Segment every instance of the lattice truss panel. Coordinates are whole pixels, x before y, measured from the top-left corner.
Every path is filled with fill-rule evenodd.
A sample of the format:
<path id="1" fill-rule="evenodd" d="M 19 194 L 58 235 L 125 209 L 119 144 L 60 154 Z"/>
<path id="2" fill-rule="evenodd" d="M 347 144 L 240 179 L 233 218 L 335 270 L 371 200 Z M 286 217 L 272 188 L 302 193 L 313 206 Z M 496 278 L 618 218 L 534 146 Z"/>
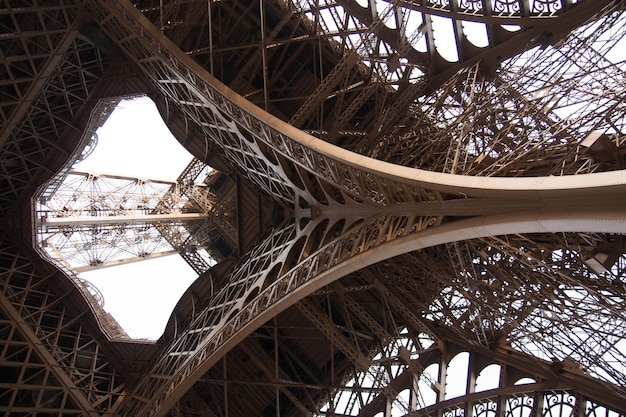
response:
<path id="1" fill-rule="evenodd" d="M 622 51 L 626 18 L 623 13 L 614 12 L 602 19 L 577 31 L 556 44 L 539 46 L 504 62 L 493 77 L 487 77 L 478 65 L 459 72 L 434 93 L 417 101 L 413 107 L 413 115 L 404 121 L 408 126 L 393 130 L 379 144 L 373 154 L 379 158 L 401 164 L 460 174 L 509 176 L 558 175 L 593 172 L 624 167 L 624 108 L 623 85 L 625 62 Z"/>
<path id="2" fill-rule="evenodd" d="M 158 231 L 179 253 L 198 274 L 203 273 L 216 262 L 224 259 L 228 254 L 224 254 L 213 248 L 212 244 L 222 236 L 236 248 L 238 238 L 237 225 L 235 219 L 225 213 L 235 211 L 236 204 L 235 189 L 231 181 L 227 180 L 219 198 L 209 187 L 216 179 L 219 174 L 211 169 L 202 161 L 194 158 L 185 168 L 176 181 L 163 196 L 151 212 L 160 214 L 176 212 L 181 200 L 187 201 L 183 206 L 185 212 L 191 211 L 208 214 L 207 218 L 197 224 L 186 224 L 185 233 L 179 234 L 172 223 L 166 222 L 154 224 Z"/>
<path id="3" fill-rule="evenodd" d="M 460 332 L 457 337 L 468 339 L 468 332 L 484 344 L 497 340 L 507 340 L 515 348 L 547 360 L 571 358 L 580 365 L 584 371 L 624 387 L 623 350 L 624 316 L 619 307 L 623 297 L 623 255 L 619 255 L 610 271 L 598 275 L 588 267 L 593 252 L 598 246 L 612 247 L 621 252 L 624 242 L 621 236 L 579 235 L 568 234 L 549 236 L 513 236 L 450 244 L 440 254 L 446 262 L 437 263 L 437 270 L 427 266 L 427 253 L 414 255 L 422 259 L 413 264 L 427 268 L 422 274 L 437 282 L 438 297 L 426 303 L 410 298 L 423 311 L 426 319 Z M 406 298 L 411 295 L 404 289 Z"/>
<path id="4" fill-rule="evenodd" d="M 43 225 L 38 228 L 38 242 L 47 252 L 50 257 L 64 263 L 65 268 L 79 272 L 86 266 L 97 267 L 107 263 L 131 257 L 141 258 L 173 250 L 167 241 L 150 223 L 108 225 L 104 223 L 97 225 Z M 168 183 L 161 183 L 121 178 L 110 178 L 85 173 L 71 172 L 51 198 L 42 201 L 36 211 L 36 217 L 42 221 L 51 219 L 74 218 L 88 216 L 137 216 L 149 214 L 172 185 Z M 175 208 L 179 212 L 186 201 L 179 201 Z"/>
<path id="5" fill-rule="evenodd" d="M 224 215 L 235 206 L 233 186 L 223 191 L 220 199 L 204 184 L 210 176 L 206 178 L 207 166 L 195 158 L 174 182 L 132 178 L 113 175 L 92 174 L 76 171 L 62 172 L 42 190 L 36 200 L 35 217 L 37 243 L 48 258 L 70 273 L 75 273 L 142 260 L 178 252 L 200 274 L 225 255 L 212 251 L 211 244 L 224 234 L 235 247 L 237 234 L 232 218 Z"/>
<path id="6" fill-rule="evenodd" d="M 71 414 L 96 416 L 112 407 L 124 387 L 121 379 L 99 344 L 81 323 L 81 315 L 73 314 L 62 301 L 63 297 L 51 290 L 52 282 L 61 279 L 58 273 L 46 275 L 35 269 L 31 261 L 16 248 L 8 246 L 3 240 L 0 255 L 0 268 L 1 290 L 0 299 L 2 346 L 0 350 L 1 387 L 0 392 L 0 410 L 7 415 L 60 415 Z M 93 314 L 88 308 L 80 314 Z"/>
<path id="7" fill-rule="evenodd" d="M 611 271 L 600 275 L 589 271 L 585 264 L 594 247 L 620 245 L 613 235 L 562 234 L 555 236 L 535 235 L 480 239 L 435 247 L 389 260 L 347 276 L 339 282 L 324 288 L 260 327 L 209 370 L 172 410 L 173 415 L 209 410 L 227 410 L 238 415 L 256 415 L 260 409 L 268 414 L 297 415 L 319 409 L 314 415 L 463 415 L 481 416 L 502 413 L 506 415 L 567 415 L 572 412 L 582 415 L 623 415 L 611 395 L 623 396 L 623 384 L 608 375 L 623 375 L 623 314 L 618 312 L 624 296 L 623 283 L 624 256 L 620 256 Z M 541 361 L 514 351 L 544 351 L 547 361 Z M 597 372 L 617 384 L 611 386 L 588 377 Z M 582 311 L 598 320 L 580 320 Z M 575 321 L 575 327 L 564 327 Z"/>
<path id="8" fill-rule="evenodd" d="M 156 31 L 136 20 L 133 9 L 112 5 L 109 10 L 88 5 L 103 27 L 136 62 L 172 102 L 179 106 L 189 120 L 201 128 L 206 137 L 223 149 L 226 157 L 245 169 L 250 180 L 295 209 L 296 222 L 276 231 L 240 262 L 185 326 L 177 327 L 175 337 L 118 411 L 122 415 L 164 415 L 189 386 L 214 365 L 226 351 L 244 338 L 254 328 L 314 290 L 350 272 L 414 248 L 459 241 L 447 249 L 463 261 L 441 257 L 441 270 L 467 271 L 478 257 L 463 258 L 463 239 L 503 234 L 512 229 L 522 234 L 539 228 L 547 232 L 570 230 L 579 232 L 587 229 L 620 232 L 623 228 L 617 218 L 602 212 L 621 213 L 619 187 L 616 196 L 606 184 L 621 184 L 617 177 L 621 173 L 604 173 L 585 178 L 598 184 L 578 187 L 577 179 L 559 179 L 559 186 L 568 192 L 553 193 L 550 186 L 535 192 L 544 196 L 537 202 L 526 191 L 534 187 L 534 177 L 527 181 L 486 181 L 487 179 L 472 179 L 481 183 L 477 188 L 446 183 L 417 186 L 421 182 L 399 175 L 394 178 L 372 161 L 362 161 L 368 167 L 359 167 L 350 155 L 326 147 L 279 123 L 267 124 L 267 117 L 218 85 L 208 82 L 178 50 L 159 43 Z M 507 333 L 517 328 L 506 319 L 506 314 L 491 312 L 488 307 L 469 307 L 463 302 L 470 292 L 441 288 L 444 296 L 441 301 L 429 299 L 420 311 L 432 311 L 433 317 L 426 317 L 452 328 L 449 332 L 419 317 L 411 317 L 414 328 L 430 330 L 432 339 L 463 336 L 468 343 L 487 347 L 494 343 L 507 342 Z M 368 370 L 371 353 L 337 335 L 313 303 L 301 302 L 303 312 L 340 350 L 346 362 Z M 602 346 L 606 356 L 597 357 L 599 371 L 594 376 L 612 383 L 622 371 L 612 368 L 614 359 L 622 357 L 614 341 Z M 566 343 L 538 347 L 537 351 L 550 352 L 550 357 L 563 357 Z M 590 263 L 612 269 L 616 259 L 599 255 Z M 411 299 L 399 298 L 394 307 L 406 313 Z M 584 291 L 578 295 L 567 294 L 575 300 L 587 299 Z M 450 274 L 441 280 L 459 286 Z M 578 337 L 593 346 L 593 337 Z M 511 200 L 490 197 L 502 193 Z M 472 216 L 494 215 L 486 220 Z M 477 318 L 486 309 L 487 319 Z M 381 386 L 388 387 L 391 380 L 384 380 Z M 427 250 L 430 260 L 439 259 Z M 522 256 L 518 245 L 515 255 Z M 544 177 L 540 182 L 555 181 Z M 504 184 L 518 184 L 508 189 Z M 620 334 L 620 323 L 614 333 Z"/>
<path id="9" fill-rule="evenodd" d="M 65 161 L 74 150 L 64 148 L 63 139 L 76 134 L 76 116 L 95 87 L 103 72 L 104 61 L 97 48 L 77 37 L 77 29 L 74 25 L 78 14 L 75 2 L 64 2 L 41 9 L 36 2 L 3 6 L 0 12 L 2 35 L 2 77 L 0 119 L 2 117 L 0 165 L 0 199 L 3 215 L 27 186 L 37 172 L 58 164 L 58 160 Z M 47 172 L 48 177 L 55 172 Z"/>

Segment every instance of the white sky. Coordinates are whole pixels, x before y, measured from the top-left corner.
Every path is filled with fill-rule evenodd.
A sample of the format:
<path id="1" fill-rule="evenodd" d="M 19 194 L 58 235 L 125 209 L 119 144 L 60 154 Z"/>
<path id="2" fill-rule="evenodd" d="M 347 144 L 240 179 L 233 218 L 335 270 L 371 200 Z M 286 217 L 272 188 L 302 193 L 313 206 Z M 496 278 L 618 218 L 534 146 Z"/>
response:
<path id="1" fill-rule="evenodd" d="M 144 179 L 175 180 L 193 157 L 173 138 L 159 114 L 153 102 L 147 96 L 121 102 L 98 132 L 98 143 L 92 155 L 74 167 L 79 170 L 100 174 L 116 174 Z M 111 313 L 128 334 L 134 338 L 156 339 L 160 337 L 175 304 L 197 275 L 179 255 L 174 255 L 125 265 L 101 269 L 79 274 L 94 285 L 102 292 L 105 299 L 105 310 Z M 438 45 L 453 45 L 453 36 L 449 18 L 435 21 Z M 440 53 L 453 61 L 459 57 L 446 55 L 456 48 L 441 48 Z"/>
<path id="2" fill-rule="evenodd" d="M 146 97 L 121 102 L 98 133 L 98 143 L 93 153 L 84 161 L 74 167 L 79 170 L 102 174 L 116 174 L 146 179 L 175 180 L 192 159 L 191 155 L 172 137 L 152 101 Z M 95 285 L 103 294 L 105 301 L 104 309 L 111 314 L 132 338 L 156 340 L 161 336 L 173 309 L 183 293 L 198 276 L 179 255 L 164 257 L 81 273 L 80 276 Z M 448 398 L 463 394 L 465 389 L 464 378 L 457 378 L 468 365 L 464 363 L 456 369 L 451 369 L 447 382 Z M 445 30 L 447 19 L 437 23 L 438 44 L 451 45 L 451 30 Z M 486 370 L 483 381 L 490 381 L 484 389 L 496 387 L 500 368 Z M 440 53 L 452 61 L 458 59 L 455 48 L 440 48 Z"/>
<path id="3" fill-rule="evenodd" d="M 98 132 L 98 143 L 92 154 L 74 168 L 94 173 L 118 174 L 146 179 L 175 180 L 193 158 L 174 138 L 165 125 L 154 104 L 148 97 L 121 102 Z M 157 339 L 161 336 L 173 309 L 182 294 L 198 276 L 181 257 L 174 255 L 78 274 L 99 288 L 105 299 L 104 309 L 112 315 L 132 338 Z"/>
<path id="4" fill-rule="evenodd" d="M 94 152 L 85 160 L 74 166 L 81 170 L 88 170 L 99 173 L 120 174 L 148 179 L 168 180 L 172 181 L 176 179 L 193 158 L 176 140 L 171 134 L 162 119 L 153 101 L 147 97 L 142 97 L 121 101 L 102 127 L 97 130 L 98 142 Z"/>

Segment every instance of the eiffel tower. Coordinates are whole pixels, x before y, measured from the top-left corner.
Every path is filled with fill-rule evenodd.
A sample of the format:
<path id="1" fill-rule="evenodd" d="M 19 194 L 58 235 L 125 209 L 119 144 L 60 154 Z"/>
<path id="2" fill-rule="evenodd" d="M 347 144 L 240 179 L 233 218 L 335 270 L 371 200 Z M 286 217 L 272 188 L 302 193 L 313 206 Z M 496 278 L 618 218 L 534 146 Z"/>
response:
<path id="1" fill-rule="evenodd" d="M 626 203 L 625 2 L 614 0 L 439 0 L 428 1 L 320 0 L 5 0 L 0 5 L 0 413 L 5 416 L 438 416 L 442 417 L 619 416 L 626 415 L 626 284 L 625 267 Z M 177 303 L 163 335 L 155 342 L 129 339 L 102 310 L 91 292 L 68 271 L 46 260 L 36 228 L 56 224 L 36 216 L 36 202 L 46 200 L 89 146 L 94 130 L 122 97 L 150 96 L 173 135 L 198 161 L 216 172 L 202 187 L 186 184 L 181 193 L 188 208 L 176 214 L 168 196 L 136 216 L 152 226 L 198 271 L 198 277 Z M 113 212 L 100 225 L 130 228 L 128 219 Z M 216 265 L 203 263 L 199 248 L 214 254 Z"/>

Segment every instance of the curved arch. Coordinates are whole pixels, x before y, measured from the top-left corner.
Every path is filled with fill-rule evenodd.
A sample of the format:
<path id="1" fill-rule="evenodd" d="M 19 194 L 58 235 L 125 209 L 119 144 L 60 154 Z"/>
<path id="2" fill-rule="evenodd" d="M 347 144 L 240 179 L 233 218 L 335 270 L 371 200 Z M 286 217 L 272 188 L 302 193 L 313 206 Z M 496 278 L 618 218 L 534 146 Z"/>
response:
<path id="1" fill-rule="evenodd" d="M 514 385 L 519 385 L 532 384 L 536 383 L 536 380 L 532 378 L 528 377 L 523 377 L 514 382 Z"/>
<path id="2" fill-rule="evenodd" d="M 511 233 L 554 232 L 575 232 L 592 231 L 610 233 L 626 233 L 626 213 L 618 207 L 605 211 L 591 210 L 575 211 L 564 220 L 562 212 L 542 211 L 525 212 L 514 215 L 501 215 L 482 218 L 474 218 L 445 225 L 391 241 L 380 246 L 375 250 L 363 252 L 321 272 L 318 276 L 305 282 L 299 282 L 290 274 L 284 275 L 266 289 L 225 326 L 217 330 L 204 340 L 195 353 L 178 371 L 172 381 L 160 390 L 160 394 L 154 399 L 152 411 L 145 414 L 161 416 L 166 413 L 168 407 L 162 407 L 165 400 L 169 403 L 180 398 L 189 387 L 230 350 L 262 324 L 313 292 L 352 272 L 397 255 L 444 243 L 489 236 Z M 271 291 L 286 280 L 287 284 L 280 293 Z"/>
<path id="3" fill-rule="evenodd" d="M 477 376 L 476 381 L 476 392 L 484 391 L 497 388 L 500 386 L 501 364 L 493 363 L 488 365 L 481 369 Z"/>
<path id="4" fill-rule="evenodd" d="M 374 180 L 389 181 L 459 195 L 491 197 L 508 197 L 513 193 L 520 198 L 553 196 L 557 193 L 567 193 L 574 189 L 585 188 L 589 190 L 611 186 L 626 190 L 626 170 L 561 177 L 518 177 L 514 178 L 474 177 L 434 172 L 399 166 L 351 152 L 312 136 L 263 110 L 239 95 L 211 75 L 199 64 L 185 54 L 169 40 L 160 36 L 155 27 L 144 24 L 143 16 L 129 4 L 118 4 L 129 15 L 133 16 L 143 35 L 137 41 L 153 45 L 162 51 L 164 62 L 172 62 L 169 76 L 188 86 L 198 103 L 191 106 L 194 113 L 198 112 L 200 102 L 206 115 L 219 111 L 236 116 L 233 122 L 225 126 L 234 134 L 243 129 L 255 135 L 256 142 L 263 142 L 305 170 L 346 190 L 346 183 L 358 183 L 362 174 Z M 284 174 L 276 173 L 279 179 L 291 182 Z M 159 72 L 166 70 L 157 63 L 150 62 L 146 65 L 159 65 Z M 265 155 L 257 155 L 260 160 L 265 160 Z"/>

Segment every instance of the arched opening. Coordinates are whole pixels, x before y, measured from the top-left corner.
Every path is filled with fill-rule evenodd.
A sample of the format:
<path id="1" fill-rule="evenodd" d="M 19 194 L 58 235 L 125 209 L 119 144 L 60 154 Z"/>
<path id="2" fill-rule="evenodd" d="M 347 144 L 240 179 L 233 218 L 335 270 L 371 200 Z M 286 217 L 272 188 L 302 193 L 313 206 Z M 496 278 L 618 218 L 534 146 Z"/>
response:
<path id="1" fill-rule="evenodd" d="M 478 375 L 476 379 L 476 392 L 484 391 L 497 388 L 500 386 L 500 380 L 501 366 L 498 364 L 491 364 L 482 369 Z"/>
<path id="2" fill-rule="evenodd" d="M 462 396 L 467 393 L 467 384 L 469 368 L 469 352 L 462 352 L 455 355 L 449 363 L 447 368 L 445 390 L 445 400 Z"/>
<path id="3" fill-rule="evenodd" d="M 487 30 L 487 26 L 483 23 L 479 22 L 465 21 L 463 23 L 463 31 L 469 42 L 478 47 L 487 47 L 489 44 L 489 40 Z"/>
<path id="4" fill-rule="evenodd" d="M 417 400 L 418 408 L 424 408 L 434 404 L 437 402 L 439 395 L 437 388 L 439 381 L 439 373 L 440 367 L 438 363 L 433 363 L 425 368 L 423 372 L 422 372 L 418 381 L 418 385 Z"/>
<path id="5" fill-rule="evenodd" d="M 456 44 L 456 37 L 452 19 L 446 17 L 436 16 L 431 16 L 435 48 L 440 55 L 446 60 L 450 62 L 459 62 L 459 56 Z"/>
<path id="6" fill-rule="evenodd" d="M 57 176 L 59 184 L 46 187 L 55 191 L 38 198 L 36 217 L 53 216 L 45 218 L 84 218 L 96 210 L 105 218 L 128 216 L 140 217 L 154 213 L 154 207 L 166 196 L 177 179 L 193 158 L 172 135 L 153 101 L 146 96 L 105 100 L 97 106 L 97 119 L 86 134 L 93 138 L 88 144 L 89 151 L 79 150 L 78 161 L 67 167 Z M 121 221 L 119 223 L 86 225 L 81 223 L 68 226 L 60 223 L 56 232 L 48 226 L 38 234 L 37 241 L 41 252 L 53 258 L 58 266 L 76 280 L 85 280 L 95 286 L 103 296 L 104 302 L 101 307 L 116 320 L 131 339 L 157 339 L 162 333 L 174 307 L 183 293 L 198 275 L 163 236 L 158 227 L 139 221 L 130 225 Z M 179 206 L 169 208 L 174 212 L 179 209 L 182 215 L 184 203 L 181 199 Z M 208 262 L 213 261 L 207 252 L 205 256 Z M 211 168 L 205 167 L 204 176 Z"/>

